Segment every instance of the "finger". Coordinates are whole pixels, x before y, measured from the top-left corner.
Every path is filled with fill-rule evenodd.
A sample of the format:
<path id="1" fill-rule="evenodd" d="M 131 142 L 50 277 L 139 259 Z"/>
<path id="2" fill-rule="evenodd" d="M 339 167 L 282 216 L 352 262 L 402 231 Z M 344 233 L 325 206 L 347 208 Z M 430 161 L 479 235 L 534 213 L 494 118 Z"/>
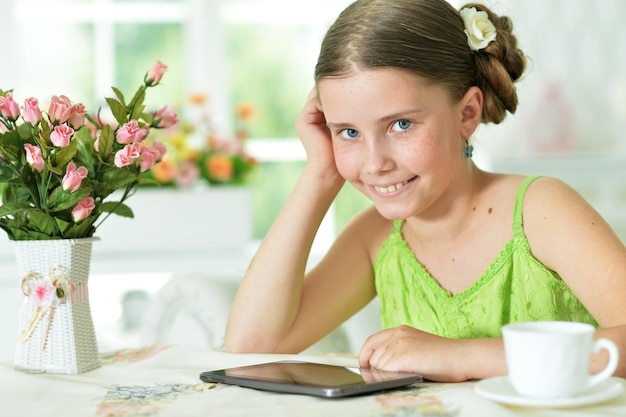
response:
<path id="1" fill-rule="evenodd" d="M 383 330 L 372 335 L 367 338 L 360 352 L 359 359 L 359 364 L 361 367 L 368 368 L 370 367 L 371 361 L 372 356 L 380 346 L 388 340 L 389 334 L 389 330 Z"/>
<path id="2" fill-rule="evenodd" d="M 325 128 L 326 121 L 317 97 L 318 96 L 314 96 L 308 98 L 298 117 L 296 121 L 296 127 L 300 130 L 304 129 L 308 126 L 313 125 L 323 125 Z"/>
<path id="3" fill-rule="evenodd" d="M 364 345 L 359 354 L 359 367 L 362 368 L 370 368 L 370 359 L 371 355 L 373 352 L 373 350 L 369 349 L 366 350 Z"/>
<path id="4" fill-rule="evenodd" d="M 379 345 L 375 351 L 372 354 L 369 360 L 370 368 L 375 369 L 386 369 L 385 364 L 387 360 L 387 357 L 391 354 L 389 345 L 386 340 L 383 344 Z"/>
<path id="5" fill-rule="evenodd" d="M 326 122 L 325 117 L 317 96 L 316 96 L 309 99 L 306 104 L 304 110 L 304 114 L 310 123 L 315 124 L 325 124 Z"/>

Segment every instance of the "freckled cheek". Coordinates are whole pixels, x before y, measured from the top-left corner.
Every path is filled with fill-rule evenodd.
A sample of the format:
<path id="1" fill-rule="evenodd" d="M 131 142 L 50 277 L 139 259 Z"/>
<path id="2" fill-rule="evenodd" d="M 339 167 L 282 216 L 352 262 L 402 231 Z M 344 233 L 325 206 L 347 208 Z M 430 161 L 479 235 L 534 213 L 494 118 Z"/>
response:
<path id="1" fill-rule="evenodd" d="M 401 162 L 399 163 L 407 167 L 412 167 L 413 169 L 424 170 L 436 163 L 441 154 L 441 149 L 439 149 L 431 143 L 414 141 L 404 148 L 398 151 L 397 154 L 400 155 Z"/>
<path id="2" fill-rule="evenodd" d="M 334 154 L 336 166 L 338 170 L 342 177 L 349 181 L 356 181 L 359 177 L 360 167 L 358 161 L 358 157 L 355 152 L 352 152 L 346 148 L 334 145 Z"/>

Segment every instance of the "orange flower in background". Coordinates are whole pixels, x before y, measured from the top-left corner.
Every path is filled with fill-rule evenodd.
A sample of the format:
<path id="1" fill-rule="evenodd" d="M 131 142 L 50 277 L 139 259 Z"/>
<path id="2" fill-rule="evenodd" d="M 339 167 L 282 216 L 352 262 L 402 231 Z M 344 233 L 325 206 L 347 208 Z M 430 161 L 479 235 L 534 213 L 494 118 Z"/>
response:
<path id="1" fill-rule="evenodd" d="M 258 113 L 255 106 L 248 102 L 240 102 L 236 107 L 235 111 L 238 118 L 243 121 L 248 121 L 252 120 L 256 118 Z"/>
<path id="2" fill-rule="evenodd" d="M 216 181 L 221 182 L 226 182 L 230 181 L 233 177 L 234 171 L 234 167 L 233 163 L 229 157 L 225 155 L 216 154 L 211 156 L 207 158 L 206 163 L 206 167 L 208 175 Z"/>
<path id="3" fill-rule="evenodd" d="M 205 104 L 209 101 L 209 97 L 207 94 L 201 93 L 194 93 L 189 95 L 189 102 L 193 105 L 201 105 Z"/>
<path id="4" fill-rule="evenodd" d="M 192 186 L 199 181 L 217 186 L 246 184 L 249 174 L 258 166 L 257 162 L 246 153 L 244 144 L 248 136 L 247 127 L 248 121 L 256 117 L 258 110 L 251 104 L 245 101 L 238 104 L 233 111 L 235 117 L 233 133 L 224 135 L 215 128 L 208 106 L 210 99 L 209 95 L 200 92 L 191 94 L 187 97 L 186 110 L 178 113 L 186 115 L 178 123 L 162 131 L 162 139 L 167 147 L 167 155 L 161 164 L 156 165 L 153 169 L 151 180 L 142 183 L 146 186 L 162 185 L 180 187 Z"/>
<path id="5" fill-rule="evenodd" d="M 176 163 L 171 160 L 164 160 L 154 165 L 152 170 L 152 174 L 155 180 L 160 183 L 165 184 L 171 183 L 175 181 L 177 174 L 177 167 Z"/>

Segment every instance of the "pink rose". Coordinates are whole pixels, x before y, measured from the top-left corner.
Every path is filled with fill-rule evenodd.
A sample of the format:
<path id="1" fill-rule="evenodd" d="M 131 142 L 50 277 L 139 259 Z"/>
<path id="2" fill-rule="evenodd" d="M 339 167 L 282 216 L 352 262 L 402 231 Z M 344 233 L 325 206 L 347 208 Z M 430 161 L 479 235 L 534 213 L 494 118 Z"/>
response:
<path id="1" fill-rule="evenodd" d="M 53 144 L 58 147 L 65 147 L 69 145 L 70 139 L 74 132 L 72 128 L 66 125 L 61 125 L 59 126 L 55 126 L 53 130 L 50 135 L 50 139 Z"/>
<path id="2" fill-rule="evenodd" d="M 26 159 L 28 164 L 34 169 L 38 171 L 42 171 L 44 166 L 44 161 L 42 157 L 42 153 L 40 148 L 36 146 L 29 144 L 25 144 L 24 147 L 26 154 Z"/>
<path id="3" fill-rule="evenodd" d="M 31 97 L 26 99 L 22 108 L 23 112 L 22 116 L 25 121 L 34 125 L 36 125 L 40 121 L 42 117 L 42 113 L 38 105 L 38 101 L 35 97 Z"/>
<path id="4" fill-rule="evenodd" d="M 68 97 L 63 95 L 59 96 L 52 96 L 50 106 L 48 112 L 49 117 L 52 122 L 64 123 L 69 119 L 72 113 L 72 108 L 73 104 Z"/>
<path id="5" fill-rule="evenodd" d="M 135 160 L 140 157 L 140 153 L 137 144 L 133 143 L 127 145 L 122 149 L 117 152 L 114 159 L 114 164 L 120 168 L 133 164 Z"/>
<path id="6" fill-rule="evenodd" d="M 85 124 L 85 118 L 86 110 L 85 106 L 81 103 L 76 103 L 78 104 L 73 104 L 70 108 L 70 113 L 67 121 L 74 129 L 78 129 Z"/>
<path id="7" fill-rule="evenodd" d="M 138 164 L 141 172 L 145 172 L 151 169 L 157 161 L 160 156 L 160 154 L 158 150 L 152 147 L 147 147 L 145 145 L 141 151 L 141 159 Z"/>
<path id="8" fill-rule="evenodd" d="M 13 98 L 12 93 L 7 92 L 5 96 L 0 98 L 0 113 L 4 116 L 13 121 L 14 121 L 18 118 L 20 113 L 18 105 Z"/>
<path id="9" fill-rule="evenodd" d="M 70 190 L 70 192 L 76 192 L 80 187 L 83 179 L 87 177 L 88 171 L 86 167 L 82 167 L 77 168 L 73 162 L 70 162 L 67 167 L 66 172 L 62 180 L 62 186 L 64 190 Z"/>
<path id="10" fill-rule="evenodd" d="M 159 61 L 155 61 L 157 62 L 149 69 L 145 78 L 145 81 L 148 86 L 153 86 L 158 84 L 162 78 L 167 69 L 166 65 Z"/>
<path id="11" fill-rule="evenodd" d="M 140 128 L 137 120 L 132 120 L 125 124 L 117 131 L 116 136 L 118 143 L 123 144 L 127 144 L 135 142 L 140 142 L 149 132 L 149 128 L 145 126 Z"/>
<path id="12" fill-rule="evenodd" d="M 95 207 L 95 203 L 93 197 L 86 197 L 78 202 L 76 206 L 72 209 L 72 216 L 75 222 L 78 222 L 90 216 L 92 212 Z"/>
<path id="13" fill-rule="evenodd" d="M 151 147 L 159 152 L 159 156 L 156 161 L 160 161 L 165 155 L 167 151 L 167 149 L 166 145 L 160 142 L 156 142 L 156 140 L 151 146 Z"/>
<path id="14" fill-rule="evenodd" d="M 160 109 L 155 113 L 154 118 L 157 122 L 156 127 L 161 128 L 168 128 L 178 123 L 178 120 L 176 111 L 172 109 L 167 106 Z"/>

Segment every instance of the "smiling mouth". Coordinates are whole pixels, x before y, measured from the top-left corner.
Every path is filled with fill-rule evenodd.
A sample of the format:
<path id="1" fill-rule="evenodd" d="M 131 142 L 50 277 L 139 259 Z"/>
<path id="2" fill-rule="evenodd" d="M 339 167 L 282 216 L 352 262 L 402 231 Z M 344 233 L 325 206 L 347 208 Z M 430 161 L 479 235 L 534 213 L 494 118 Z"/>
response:
<path id="1" fill-rule="evenodd" d="M 373 188 L 377 193 L 384 194 L 389 194 L 401 189 L 402 188 L 408 183 L 413 181 L 413 180 L 418 177 L 412 177 L 411 179 L 384 187 L 377 186 L 373 186 Z"/>

